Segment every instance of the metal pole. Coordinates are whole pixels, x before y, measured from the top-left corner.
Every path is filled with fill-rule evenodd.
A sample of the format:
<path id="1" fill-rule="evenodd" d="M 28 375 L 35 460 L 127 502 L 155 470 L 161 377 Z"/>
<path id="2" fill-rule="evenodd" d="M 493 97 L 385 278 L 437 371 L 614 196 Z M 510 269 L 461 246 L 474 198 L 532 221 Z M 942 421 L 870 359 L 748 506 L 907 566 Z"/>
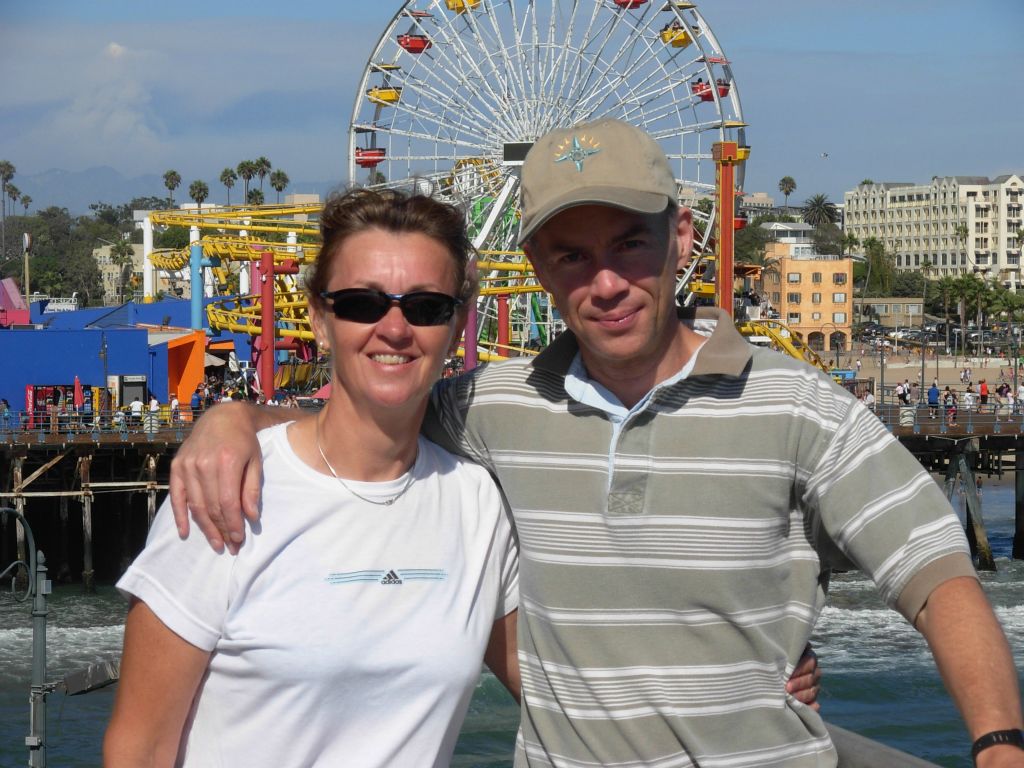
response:
<path id="1" fill-rule="evenodd" d="M 926 281 L 923 282 L 922 299 L 921 328 L 921 367 L 919 397 L 919 403 L 923 402 L 925 389 L 924 384 L 926 383 L 925 376 L 925 353 L 926 349 L 925 332 L 925 321 L 926 285 Z"/>
<path id="2" fill-rule="evenodd" d="M 41 550 L 36 553 L 35 585 L 32 610 L 33 632 L 32 667 L 30 702 L 30 733 L 26 740 L 26 744 L 29 748 L 29 766 L 46 768 L 46 748 L 45 744 L 46 722 L 46 667 L 47 663 L 46 648 L 46 626 L 48 613 L 46 596 L 51 590 L 51 585 L 48 579 L 45 557 Z"/>

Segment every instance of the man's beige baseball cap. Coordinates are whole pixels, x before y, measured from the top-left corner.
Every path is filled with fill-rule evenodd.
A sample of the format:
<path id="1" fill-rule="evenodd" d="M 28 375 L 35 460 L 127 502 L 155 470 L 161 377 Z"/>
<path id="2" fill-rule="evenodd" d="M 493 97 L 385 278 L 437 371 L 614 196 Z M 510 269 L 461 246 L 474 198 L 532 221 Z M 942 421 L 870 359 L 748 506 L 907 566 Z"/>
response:
<path id="1" fill-rule="evenodd" d="M 552 130 L 537 141 L 526 156 L 522 171 L 520 245 L 528 239 L 551 218 L 568 208 L 585 204 L 607 205 L 641 213 L 659 213 L 678 198 L 677 185 L 667 158 L 659 145 L 644 131 L 620 120 L 608 118 L 567 128 Z"/>

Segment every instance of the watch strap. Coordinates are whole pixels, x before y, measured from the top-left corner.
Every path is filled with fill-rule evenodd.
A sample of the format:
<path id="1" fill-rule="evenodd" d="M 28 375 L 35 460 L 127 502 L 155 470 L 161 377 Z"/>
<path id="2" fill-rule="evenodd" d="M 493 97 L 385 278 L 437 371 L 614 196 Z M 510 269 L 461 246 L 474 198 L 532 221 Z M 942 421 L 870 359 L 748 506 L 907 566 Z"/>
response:
<path id="1" fill-rule="evenodd" d="M 976 739 L 973 743 L 971 751 L 972 758 L 976 758 L 980 752 L 990 747 L 1000 745 L 1013 745 L 1024 750 L 1024 732 L 1020 729 L 1009 729 L 989 732 Z"/>

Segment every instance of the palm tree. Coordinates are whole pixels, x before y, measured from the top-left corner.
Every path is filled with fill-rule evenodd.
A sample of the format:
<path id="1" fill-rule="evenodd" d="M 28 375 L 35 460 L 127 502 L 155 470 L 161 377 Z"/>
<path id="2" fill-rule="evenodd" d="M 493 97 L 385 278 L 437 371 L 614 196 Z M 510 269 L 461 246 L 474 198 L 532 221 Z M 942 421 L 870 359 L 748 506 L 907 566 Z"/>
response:
<path id="1" fill-rule="evenodd" d="M 257 174 L 257 169 L 254 161 L 244 160 L 237 165 L 237 175 L 243 179 L 243 196 L 248 202 L 249 194 L 249 183 Z"/>
<path id="2" fill-rule="evenodd" d="M 860 240 L 851 232 L 845 232 L 840 242 L 840 249 L 841 251 L 840 256 L 844 256 L 847 251 L 854 250 L 861 244 Z"/>
<path id="3" fill-rule="evenodd" d="M 22 194 L 20 201 L 24 209 L 25 215 L 27 215 L 29 207 L 33 201 L 30 195 Z"/>
<path id="4" fill-rule="evenodd" d="M 219 180 L 225 186 L 227 193 L 227 206 L 230 206 L 230 190 L 234 185 L 238 178 L 236 171 L 230 167 L 226 167 L 221 172 Z"/>
<path id="5" fill-rule="evenodd" d="M 255 160 L 255 165 L 256 175 L 259 177 L 261 190 L 262 192 L 264 179 L 272 170 L 272 165 L 268 158 L 261 156 Z"/>
<path id="6" fill-rule="evenodd" d="M 14 208 L 20 198 L 21 193 L 19 189 L 11 183 L 6 184 L 7 196 L 12 200 L 11 209 L 12 217 L 14 214 Z"/>
<path id="7" fill-rule="evenodd" d="M 209 189 L 207 184 L 199 179 L 191 183 L 189 189 L 189 195 L 192 200 L 196 202 L 199 214 L 202 212 L 202 204 L 209 195 Z"/>
<path id="8" fill-rule="evenodd" d="M 277 203 L 280 203 L 280 193 L 289 185 L 290 180 L 287 174 L 283 171 L 279 169 L 270 174 L 270 186 L 277 191 Z"/>
<path id="9" fill-rule="evenodd" d="M 4 259 L 6 252 L 6 198 L 5 196 L 8 183 L 12 180 L 16 172 L 15 166 L 7 160 L 2 160 L 0 163 L 0 259 Z"/>
<path id="10" fill-rule="evenodd" d="M 866 297 L 870 289 L 877 288 L 878 295 L 887 295 L 891 292 L 894 275 L 894 269 L 891 257 L 885 251 L 884 244 L 876 238 L 870 237 L 861 242 L 865 253 L 866 265 L 866 276 L 862 293 L 862 298 Z"/>
<path id="11" fill-rule="evenodd" d="M 959 240 L 962 248 L 966 248 L 966 244 L 969 234 L 969 229 L 966 223 L 959 223 L 954 228 L 953 233 L 957 240 Z"/>
<path id="12" fill-rule="evenodd" d="M 111 246 L 111 258 L 114 264 L 120 268 L 118 284 L 118 299 L 122 304 L 125 300 L 124 296 L 126 287 L 134 271 L 134 250 L 130 242 L 122 239 Z"/>
<path id="13" fill-rule="evenodd" d="M 790 176 L 785 176 L 778 182 L 778 188 L 780 192 L 784 194 L 785 200 L 785 206 L 788 211 L 788 197 L 797 189 L 797 185 L 794 179 Z"/>
<path id="14" fill-rule="evenodd" d="M 181 177 L 179 173 L 173 169 L 165 172 L 163 175 L 164 186 L 169 190 L 168 205 L 169 208 L 173 208 L 173 193 L 180 185 L 181 181 Z"/>
<path id="15" fill-rule="evenodd" d="M 829 200 L 827 195 L 818 193 L 805 201 L 803 209 L 803 218 L 805 222 L 814 226 L 819 226 L 824 224 L 835 223 L 839 218 L 837 209 L 834 203 Z"/>
<path id="16" fill-rule="evenodd" d="M 250 190 L 247 197 L 247 203 L 250 205 L 262 205 L 265 201 L 262 190 L 253 188 L 255 189 Z"/>

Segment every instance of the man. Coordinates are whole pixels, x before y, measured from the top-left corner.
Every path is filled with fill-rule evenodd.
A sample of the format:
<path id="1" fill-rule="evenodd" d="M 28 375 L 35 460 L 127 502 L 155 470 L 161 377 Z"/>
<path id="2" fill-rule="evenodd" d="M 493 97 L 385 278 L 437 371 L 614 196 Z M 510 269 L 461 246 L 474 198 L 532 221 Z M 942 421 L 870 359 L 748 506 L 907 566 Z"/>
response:
<path id="1" fill-rule="evenodd" d="M 927 394 L 930 418 L 935 420 L 939 404 L 940 391 L 937 385 L 937 380 L 934 380 Z"/>
<path id="2" fill-rule="evenodd" d="M 519 648 L 523 687 L 523 714 L 515 764 L 547 766 L 835 766 L 836 755 L 820 718 L 781 691 L 824 603 L 829 566 L 859 567 L 874 578 L 884 598 L 925 634 L 973 739 L 982 738 L 978 765 L 1024 765 L 1024 752 L 1007 743 L 1021 726 L 1020 704 L 1010 650 L 979 586 L 957 521 L 937 485 L 873 416 L 827 377 L 788 357 L 748 345 L 718 310 L 676 313 L 675 279 L 692 251 L 691 213 L 676 208 L 676 185 L 665 155 L 649 136 L 619 121 L 606 120 L 549 133 L 537 141 L 523 166 L 521 242 L 569 329 L 535 359 L 517 359 L 439 383 L 428 419 L 430 436 L 485 463 L 502 483 L 515 518 L 521 546 Z M 183 528 L 186 495 L 203 530 L 215 541 L 231 529 L 234 544 L 241 542 L 237 499 L 239 482 L 247 515 L 255 518 L 259 481 L 258 450 L 235 448 L 245 410 L 231 409 L 176 457 L 170 492 Z"/>

